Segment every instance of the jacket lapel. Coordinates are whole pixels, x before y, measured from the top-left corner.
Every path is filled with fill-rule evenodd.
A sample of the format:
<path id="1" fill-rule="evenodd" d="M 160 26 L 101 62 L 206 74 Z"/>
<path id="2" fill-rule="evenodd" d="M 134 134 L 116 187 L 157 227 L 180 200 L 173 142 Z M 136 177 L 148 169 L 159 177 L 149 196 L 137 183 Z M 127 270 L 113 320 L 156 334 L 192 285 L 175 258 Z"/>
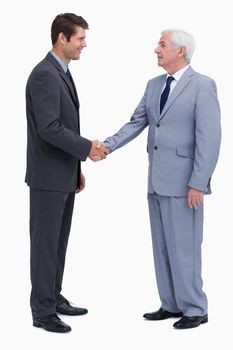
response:
<path id="1" fill-rule="evenodd" d="M 153 84 L 152 84 L 147 96 L 148 98 L 148 104 L 147 109 L 148 107 L 148 112 L 155 121 L 158 121 L 160 117 L 160 107 L 159 109 L 160 102 L 160 98 L 162 91 L 164 85 L 166 80 L 166 74 L 158 76 L 154 79 Z"/>
<path id="2" fill-rule="evenodd" d="M 190 66 L 185 72 L 172 91 L 165 105 L 159 118 L 159 122 L 162 119 L 171 106 L 182 92 L 187 86 L 190 82 L 193 76 L 194 72 L 192 68 Z M 160 105 L 160 101 L 159 100 L 158 106 Z M 165 85 L 165 81 L 164 79 L 164 83 Z M 166 75 L 165 78 L 166 80 Z"/>
<path id="3" fill-rule="evenodd" d="M 159 83 L 159 89 L 158 87 L 157 92 L 155 98 L 157 109 L 156 113 L 158 117 L 157 119 L 160 120 L 160 100 L 163 89 L 166 83 L 166 80 L 167 74 L 165 74 L 161 76 L 161 79 Z"/>
<path id="4" fill-rule="evenodd" d="M 63 70 L 63 72 L 59 72 L 61 77 L 68 86 L 69 89 L 71 94 L 74 101 L 78 108 L 79 105 L 79 102 L 76 88 L 72 78 L 71 76 L 72 82 L 70 79 L 64 72 Z"/>
<path id="5" fill-rule="evenodd" d="M 79 102 L 76 89 L 74 83 L 72 84 L 71 80 L 69 78 L 65 73 L 58 61 L 57 61 L 49 52 L 45 58 L 45 59 L 52 63 L 59 72 L 59 74 L 62 79 L 68 87 L 72 98 L 75 105 L 78 110 L 79 107 Z"/>

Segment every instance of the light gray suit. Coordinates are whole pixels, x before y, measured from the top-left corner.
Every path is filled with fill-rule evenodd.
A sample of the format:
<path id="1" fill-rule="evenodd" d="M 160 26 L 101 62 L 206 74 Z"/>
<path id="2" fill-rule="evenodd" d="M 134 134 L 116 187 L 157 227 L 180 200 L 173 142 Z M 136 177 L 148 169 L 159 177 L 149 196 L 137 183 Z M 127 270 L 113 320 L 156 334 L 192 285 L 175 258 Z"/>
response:
<path id="1" fill-rule="evenodd" d="M 184 73 L 170 94 L 161 114 L 159 113 L 160 98 L 166 79 L 166 74 L 157 77 L 149 81 L 142 99 L 128 123 L 123 126 L 116 134 L 106 139 L 105 144 L 111 152 L 123 146 L 140 134 L 149 125 L 148 138 L 149 168 L 148 177 L 148 198 L 152 235 L 157 282 L 162 306 L 165 310 L 173 312 L 182 312 L 187 316 L 201 316 L 207 314 L 207 299 L 205 294 L 202 290 L 201 267 L 201 252 L 203 217 L 203 205 L 196 210 L 188 208 L 187 201 L 187 194 L 190 187 L 201 190 L 205 193 L 211 193 L 210 186 L 210 180 L 218 159 L 221 135 L 220 120 L 220 111 L 215 82 L 211 79 L 196 72 L 190 66 Z"/>

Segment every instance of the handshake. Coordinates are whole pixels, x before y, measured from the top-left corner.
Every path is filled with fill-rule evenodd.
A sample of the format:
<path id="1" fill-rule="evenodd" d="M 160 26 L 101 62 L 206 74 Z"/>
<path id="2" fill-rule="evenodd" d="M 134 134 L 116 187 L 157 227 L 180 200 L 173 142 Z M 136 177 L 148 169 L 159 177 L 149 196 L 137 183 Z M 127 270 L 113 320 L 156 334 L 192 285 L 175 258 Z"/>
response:
<path id="1" fill-rule="evenodd" d="M 104 143 L 97 140 L 93 140 L 95 141 L 92 141 L 92 147 L 88 156 L 91 160 L 95 162 L 105 159 L 108 154 L 109 154 L 109 150 L 105 147 Z"/>

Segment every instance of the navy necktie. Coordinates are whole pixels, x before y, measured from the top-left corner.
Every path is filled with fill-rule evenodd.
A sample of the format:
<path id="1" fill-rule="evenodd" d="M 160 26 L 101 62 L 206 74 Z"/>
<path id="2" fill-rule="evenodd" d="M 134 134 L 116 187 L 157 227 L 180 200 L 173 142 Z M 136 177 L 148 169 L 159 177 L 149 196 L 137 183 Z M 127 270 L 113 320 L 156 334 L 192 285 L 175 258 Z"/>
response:
<path id="1" fill-rule="evenodd" d="M 175 79 L 171 76 L 169 76 L 166 81 L 166 85 L 161 95 L 160 104 L 160 115 L 168 98 L 170 90 L 170 86 L 171 82 Z"/>
<path id="2" fill-rule="evenodd" d="M 71 73 L 70 72 L 68 66 L 67 69 L 66 74 L 71 81 L 72 81 Z"/>
<path id="3" fill-rule="evenodd" d="M 67 69 L 66 74 L 70 81 L 73 87 L 74 91 L 76 90 L 73 79 L 70 72 L 68 66 Z"/>
<path id="4" fill-rule="evenodd" d="M 72 77 L 68 67 L 67 68 L 66 75 L 69 79 L 73 88 L 73 92 L 75 96 L 75 99 L 78 100 L 76 88 Z"/>

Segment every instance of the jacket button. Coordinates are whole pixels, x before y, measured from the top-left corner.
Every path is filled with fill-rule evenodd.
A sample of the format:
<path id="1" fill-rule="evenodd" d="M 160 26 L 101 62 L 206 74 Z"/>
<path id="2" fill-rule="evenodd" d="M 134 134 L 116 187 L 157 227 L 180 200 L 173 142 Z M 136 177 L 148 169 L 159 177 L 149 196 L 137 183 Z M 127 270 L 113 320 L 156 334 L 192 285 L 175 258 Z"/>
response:
<path id="1" fill-rule="evenodd" d="M 158 124 L 157 122 L 156 127 L 158 127 L 159 129 L 160 125 L 159 122 Z"/>
<path id="2" fill-rule="evenodd" d="M 159 148 L 156 146 L 154 146 L 154 149 L 157 150 Z"/>

